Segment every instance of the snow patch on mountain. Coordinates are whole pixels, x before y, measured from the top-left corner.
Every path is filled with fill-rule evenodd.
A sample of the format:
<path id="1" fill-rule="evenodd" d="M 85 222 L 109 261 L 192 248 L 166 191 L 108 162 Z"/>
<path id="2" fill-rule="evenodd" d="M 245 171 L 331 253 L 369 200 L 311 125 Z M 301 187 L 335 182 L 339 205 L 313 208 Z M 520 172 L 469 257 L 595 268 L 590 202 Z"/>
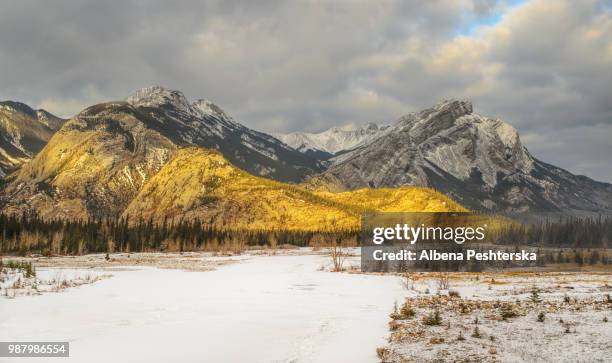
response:
<path id="1" fill-rule="evenodd" d="M 362 126 L 348 125 L 340 127 L 333 127 L 325 131 L 318 133 L 295 132 L 287 134 L 272 134 L 277 138 L 293 148 L 302 152 L 311 151 L 323 151 L 331 154 L 335 154 L 341 151 L 349 150 L 366 141 L 371 139 L 389 126 L 379 126 L 373 123 Z"/>

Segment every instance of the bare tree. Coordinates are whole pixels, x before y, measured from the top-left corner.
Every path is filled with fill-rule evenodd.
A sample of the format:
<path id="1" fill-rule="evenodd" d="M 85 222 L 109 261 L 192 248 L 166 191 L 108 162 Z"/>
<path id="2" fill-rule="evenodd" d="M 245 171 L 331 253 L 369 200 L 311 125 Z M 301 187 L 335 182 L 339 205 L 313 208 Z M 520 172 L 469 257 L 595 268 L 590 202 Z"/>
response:
<path id="1" fill-rule="evenodd" d="M 450 286 L 450 281 L 449 283 L 450 275 L 448 272 L 440 272 L 439 276 L 438 277 L 438 289 L 441 290 L 448 290 Z"/>
<path id="2" fill-rule="evenodd" d="M 330 257 L 332 258 L 333 268 L 333 272 L 339 272 L 344 270 L 343 264 L 347 256 L 347 254 L 344 250 L 342 243 L 343 243 L 342 239 L 335 233 L 338 229 L 337 222 L 335 218 L 330 220 L 329 225 L 329 234 L 331 242 L 330 251 Z"/>
<path id="3" fill-rule="evenodd" d="M 402 283 L 402 287 L 407 290 L 414 290 L 414 279 L 411 273 L 409 272 L 405 272 L 407 273 L 402 274 L 402 278 L 401 283 Z"/>
<path id="4" fill-rule="evenodd" d="M 344 267 L 343 267 L 347 254 L 340 243 L 334 243 L 330 248 L 330 255 L 332 259 L 333 265 L 333 271 L 335 272 L 339 272 L 344 270 Z"/>

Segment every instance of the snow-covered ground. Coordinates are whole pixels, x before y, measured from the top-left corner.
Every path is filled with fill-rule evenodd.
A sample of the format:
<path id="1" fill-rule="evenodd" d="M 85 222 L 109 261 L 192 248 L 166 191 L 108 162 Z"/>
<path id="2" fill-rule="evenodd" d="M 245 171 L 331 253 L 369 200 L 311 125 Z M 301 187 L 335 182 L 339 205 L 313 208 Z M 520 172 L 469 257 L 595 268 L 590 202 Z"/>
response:
<path id="1" fill-rule="evenodd" d="M 529 362 L 610 362 L 612 353 L 612 305 L 612 275 L 605 273 L 533 273 L 525 274 L 505 273 L 452 274 L 449 282 L 450 290 L 439 291 L 435 274 L 412 274 L 413 279 L 407 281 L 408 288 L 405 306 L 412 309 L 412 316 L 400 316 L 390 322 L 390 343 L 378 351 L 384 362 Z M 425 321 L 426 317 L 434 315 L 437 310 L 441 318 L 435 325 Z"/>
<path id="2" fill-rule="evenodd" d="M 113 276 L 91 284 L 67 289 L 60 293 L 47 293 L 37 296 L 22 296 L 12 299 L 0 298 L 0 341 L 70 341 L 70 362 L 377 362 L 376 348 L 385 344 L 388 333 L 388 315 L 395 301 L 401 301 L 406 295 L 397 277 L 328 272 L 321 269 L 330 263 L 329 257 L 314 254 L 283 255 L 242 257 L 237 262 L 218 266 L 214 271 L 190 271 L 142 266 L 109 271 Z M 45 274 L 44 268 L 37 268 L 37 274 Z M 32 362 L 41 362 L 40 358 L 31 358 Z M 19 362 L 30 361 L 20 357 Z"/>
<path id="3" fill-rule="evenodd" d="M 103 270 L 95 269 L 65 268 L 44 268 L 37 271 L 30 277 L 23 269 L 3 268 L 0 271 L 0 297 L 11 298 L 34 295 L 41 295 L 45 293 L 60 292 L 66 289 L 88 284 L 92 284 L 102 279 L 112 276 Z"/>
<path id="4" fill-rule="evenodd" d="M 507 362 L 605 362 L 612 354 L 612 282 L 610 273 L 459 273 L 449 275 L 448 287 L 441 287 L 444 281 L 436 273 L 411 273 L 407 277 L 357 273 L 358 250 L 354 249 L 346 264 L 352 272 L 332 273 L 330 256 L 308 249 L 250 251 L 240 256 L 226 256 L 209 253 L 153 253 L 101 255 L 16 259 L 36 266 L 35 280 L 25 278 L 21 288 L 14 288 L 15 274 L 4 274 L 0 288 L 8 297 L 0 293 L 0 341 L 70 341 L 70 362 L 375 362 L 381 358 L 386 362 L 476 361 Z M 413 316 L 389 316 L 395 303 L 413 309 Z M 431 325 L 423 319 L 437 311 L 441 322 Z M 41 362 L 40 358 L 19 358 L 20 362 Z"/>

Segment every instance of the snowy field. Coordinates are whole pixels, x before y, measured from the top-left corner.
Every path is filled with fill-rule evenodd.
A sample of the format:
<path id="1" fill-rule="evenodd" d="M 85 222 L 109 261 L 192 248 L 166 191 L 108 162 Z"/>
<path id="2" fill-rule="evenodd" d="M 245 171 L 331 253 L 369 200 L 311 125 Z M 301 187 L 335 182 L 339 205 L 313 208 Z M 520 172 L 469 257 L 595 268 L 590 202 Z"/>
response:
<path id="1" fill-rule="evenodd" d="M 607 273 L 461 273 L 448 275 L 446 282 L 440 274 L 417 273 L 401 276 L 360 274 L 355 270 L 359 262 L 357 249 L 345 264 L 350 272 L 331 272 L 331 260 L 329 256 L 306 249 L 253 251 L 239 256 L 215 256 L 209 253 L 153 253 L 98 255 L 68 257 L 16 259 L 34 263 L 36 278 L 24 279 L 13 289 L 19 277 L 5 271 L 0 284 L 0 341 L 70 341 L 70 359 L 56 357 L 54 361 L 89 362 L 380 362 L 607 362 L 612 354 L 612 281 Z M 396 302 L 399 313 L 404 306 L 407 316 L 390 316 Z M 437 311 L 441 320 L 433 323 L 425 321 Z M 41 358 L 19 358 L 19 362 L 42 362 Z"/>
<path id="2" fill-rule="evenodd" d="M 194 271 L 149 267 L 115 268 L 107 272 L 114 275 L 91 284 L 66 289 L 62 292 L 0 299 L 0 341 L 70 341 L 70 357 L 55 359 L 73 362 L 370 362 L 377 362 L 376 348 L 385 344 L 388 333 L 388 315 L 395 301 L 406 295 L 397 277 L 327 272 L 320 269 L 330 264 L 329 257 L 309 254 L 304 255 L 254 256 L 239 258 L 238 262 L 222 265 L 212 271 Z M 58 273 L 55 268 L 39 268 L 36 274 L 53 276 Z M 78 275 L 79 271 L 66 268 L 66 273 Z M 85 275 L 93 270 L 83 270 L 80 274 Z M 31 358 L 32 362 L 41 362 L 40 358 Z M 19 362 L 27 362 L 26 358 L 19 358 Z"/>

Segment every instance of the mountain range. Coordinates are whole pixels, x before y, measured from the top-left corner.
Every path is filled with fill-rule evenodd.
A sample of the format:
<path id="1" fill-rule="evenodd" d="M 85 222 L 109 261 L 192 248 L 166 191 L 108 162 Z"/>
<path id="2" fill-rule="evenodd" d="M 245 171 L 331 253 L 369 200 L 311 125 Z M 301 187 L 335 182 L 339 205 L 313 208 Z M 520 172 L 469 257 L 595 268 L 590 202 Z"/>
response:
<path id="1" fill-rule="evenodd" d="M 124 217 L 130 219 L 200 218 L 214 224 L 251 227 L 282 226 L 289 228 L 330 228 L 334 225 L 356 227 L 360 213 L 370 210 L 463 210 L 461 206 L 435 191 L 424 188 L 408 188 L 376 191 L 357 206 L 352 201 L 352 193 L 313 192 L 299 186 L 281 182 L 304 177 L 308 173 L 316 173 L 319 163 L 270 136 L 249 129 L 237 123 L 216 106 L 206 101 L 188 102 L 180 92 L 154 87 L 137 91 L 125 100 L 94 105 L 85 109 L 65 123 L 34 158 L 6 177 L 0 189 L 0 205 L 3 211 L 10 214 L 34 213 L 46 219 L 58 218 L 70 220 Z"/>
<path id="2" fill-rule="evenodd" d="M 43 110 L 36 111 L 25 105 L 13 102 L 0 102 L 0 124 L 3 128 L 0 165 L 7 174 L 0 186 L 0 207 L 7 213 L 34 212 L 46 218 L 82 219 L 96 217 L 116 217 L 156 219 L 197 217 L 219 224 L 263 226 L 326 226 L 330 223 L 353 224 L 357 214 L 367 211 L 463 210 L 461 205 L 474 210 L 528 212 L 612 213 L 612 185 L 576 175 L 538 160 L 522 145 L 517 130 L 507 123 L 474 113 L 471 103 L 457 100 L 445 101 L 425 110 L 408 114 L 387 126 L 337 127 L 318 134 L 298 133 L 271 136 L 241 125 L 218 106 L 206 100 L 188 101 L 181 92 L 158 87 L 149 87 L 137 91 L 123 100 L 98 104 L 87 108 L 69 120 L 60 119 Z"/>

